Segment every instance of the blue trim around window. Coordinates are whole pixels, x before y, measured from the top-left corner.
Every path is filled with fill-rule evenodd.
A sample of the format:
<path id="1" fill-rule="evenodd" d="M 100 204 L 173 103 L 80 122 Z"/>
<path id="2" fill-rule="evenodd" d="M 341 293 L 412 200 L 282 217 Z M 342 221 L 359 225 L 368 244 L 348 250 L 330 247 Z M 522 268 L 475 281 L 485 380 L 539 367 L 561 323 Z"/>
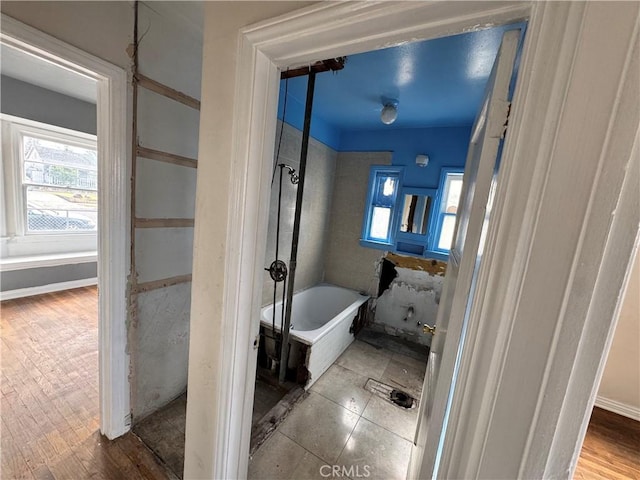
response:
<path id="1" fill-rule="evenodd" d="M 444 217 L 453 215 L 444 212 L 445 192 L 447 178 L 449 174 L 463 174 L 465 169 L 456 167 L 445 167 L 441 169 L 438 189 L 403 187 L 404 168 L 395 166 L 371 166 L 370 171 L 363 223 L 361 234 L 360 245 L 364 247 L 396 252 L 396 253 L 440 260 L 448 261 L 449 249 L 439 249 L 438 244 L 443 227 Z M 425 235 L 400 231 L 404 198 L 404 194 L 428 195 L 432 197 L 428 223 L 428 229 Z M 386 239 L 374 238 L 371 234 L 372 220 L 375 207 L 391 209 L 390 214 L 388 231 Z M 395 190 L 392 198 L 380 198 L 380 183 L 386 177 L 397 179 Z"/>
<path id="2" fill-rule="evenodd" d="M 393 251 L 395 243 L 395 236 L 399 226 L 398 201 L 399 193 L 402 188 L 404 167 L 390 166 L 387 165 L 383 166 L 371 166 L 368 184 L 368 190 L 360 242 L 361 246 Z M 385 209 L 389 209 L 389 220 L 386 238 L 377 237 L 373 236 L 371 231 L 374 212 L 376 208 Z M 388 196 L 382 194 L 381 189 L 383 186 L 381 182 L 387 181 L 385 179 L 395 182 L 394 190 L 392 194 Z"/>

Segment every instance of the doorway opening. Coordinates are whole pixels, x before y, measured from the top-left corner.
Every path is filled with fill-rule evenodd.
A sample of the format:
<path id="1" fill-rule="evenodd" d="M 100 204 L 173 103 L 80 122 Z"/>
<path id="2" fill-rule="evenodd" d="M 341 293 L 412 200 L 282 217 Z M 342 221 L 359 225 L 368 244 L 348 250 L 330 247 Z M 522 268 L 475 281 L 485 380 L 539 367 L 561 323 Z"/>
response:
<path id="1" fill-rule="evenodd" d="M 518 43 L 522 45 L 524 23 L 510 25 L 350 56 L 341 72 L 317 75 L 307 177 L 310 193 L 305 189 L 292 311 L 288 379 L 306 390 L 295 406 L 283 409 L 276 406 L 265 414 L 261 424 L 271 424 L 270 436 L 252 437 L 249 478 L 291 478 L 337 465 L 344 471 L 366 471 L 384 478 L 405 478 L 415 436 L 431 339 L 424 326 L 435 324 L 462 186 L 462 178 L 475 115 L 480 111 L 485 88 L 505 30 L 522 30 Z M 306 79 L 282 80 L 275 164 L 299 168 L 302 119 Z M 295 189 L 286 183 L 284 204 L 277 184 L 272 188 L 266 263 L 288 261 L 294 233 Z M 258 363 L 260 372 L 280 358 L 268 342 L 277 343 L 279 336 L 273 334 L 272 318 L 283 312 L 284 294 L 271 275 L 264 274 Z M 262 391 L 258 380 L 256 398 Z M 277 214 L 285 210 L 284 222 Z M 318 318 L 324 310 L 326 321 Z"/>
<path id="2" fill-rule="evenodd" d="M 128 357 L 126 353 L 126 311 L 127 219 L 122 213 L 127 205 L 128 175 L 126 145 L 126 73 L 122 69 L 3 15 L 1 36 L 2 62 L 2 177 L 3 214 L 2 235 L 2 300 L 11 300 L 6 306 L 11 315 L 3 316 L 3 326 L 13 318 L 16 326 L 13 348 L 2 352 L 11 356 L 12 372 L 27 381 L 44 382 L 41 389 L 33 391 L 25 406 L 34 420 L 43 415 L 42 421 L 71 437 L 60 436 L 62 444 L 71 445 L 83 438 L 101 433 L 112 439 L 124 434 L 129 427 Z M 30 390 L 14 378 L 8 393 Z M 14 435 L 38 434 L 35 429 L 25 429 Z M 20 357 L 21 347 L 30 348 L 30 355 Z M 53 408 L 42 411 L 43 402 Z M 34 308 L 40 312 L 32 315 L 27 312 Z"/>

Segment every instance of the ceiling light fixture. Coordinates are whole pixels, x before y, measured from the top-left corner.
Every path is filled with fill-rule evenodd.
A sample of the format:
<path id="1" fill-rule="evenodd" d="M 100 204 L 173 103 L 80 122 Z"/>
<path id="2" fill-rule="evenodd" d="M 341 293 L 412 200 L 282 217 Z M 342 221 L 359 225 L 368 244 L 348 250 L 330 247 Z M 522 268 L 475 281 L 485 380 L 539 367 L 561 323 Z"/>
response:
<path id="1" fill-rule="evenodd" d="M 397 108 L 398 102 L 395 100 L 387 100 L 384 101 L 380 116 L 382 123 L 389 125 L 395 121 L 397 117 Z"/>
<path id="2" fill-rule="evenodd" d="M 429 164 L 429 159 L 428 155 L 422 154 L 420 154 L 416 156 L 416 158 L 415 162 L 417 166 L 421 167 L 425 167 Z"/>

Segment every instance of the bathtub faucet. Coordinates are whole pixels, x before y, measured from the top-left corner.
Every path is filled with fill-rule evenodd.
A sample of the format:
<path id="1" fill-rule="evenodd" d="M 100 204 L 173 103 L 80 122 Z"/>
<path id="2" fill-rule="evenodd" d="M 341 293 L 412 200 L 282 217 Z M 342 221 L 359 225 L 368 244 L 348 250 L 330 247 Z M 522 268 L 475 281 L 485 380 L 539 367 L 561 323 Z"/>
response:
<path id="1" fill-rule="evenodd" d="M 404 319 L 404 321 L 406 321 L 410 320 L 413 316 L 415 312 L 414 307 L 411 305 L 410 305 L 407 310 L 407 315 Z"/>

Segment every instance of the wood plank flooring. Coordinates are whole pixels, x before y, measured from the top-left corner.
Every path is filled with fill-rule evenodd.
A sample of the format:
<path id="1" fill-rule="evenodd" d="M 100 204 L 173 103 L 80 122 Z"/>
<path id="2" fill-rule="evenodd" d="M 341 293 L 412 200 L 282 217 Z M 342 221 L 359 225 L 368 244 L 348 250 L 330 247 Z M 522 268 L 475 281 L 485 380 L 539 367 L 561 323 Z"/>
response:
<path id="1" fill-rule="evenodd" d="M 640 479 L 640 422 L 595 407 L 593 411 L 574 477 L 574 480 L 595 480 Z"/>
<path id="2" fill-rule="evenodd" d="M 97 290 L 94 286 L 78 289 L 2 302 L 0 319 L 1 339 L 0 345 L 1 367 L 0 390 L 1 394 L 0 475 L 1 479 L 86 479 L 166 479 L 167 475 L 153 455 L 135 435 L 129 434 L 111 442 L 99 433 Z"/>

